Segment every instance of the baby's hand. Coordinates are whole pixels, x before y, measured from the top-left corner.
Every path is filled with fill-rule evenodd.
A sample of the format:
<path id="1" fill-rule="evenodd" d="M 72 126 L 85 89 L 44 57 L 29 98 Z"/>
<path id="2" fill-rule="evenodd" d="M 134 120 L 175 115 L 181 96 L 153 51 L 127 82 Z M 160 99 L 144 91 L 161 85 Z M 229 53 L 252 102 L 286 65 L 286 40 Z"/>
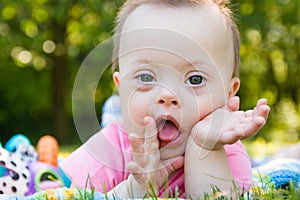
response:
<path id="1" fill-rule="evenodd" d="M 267 99 L 261 99 L 257 101 L 256 107 L 252 110 L 242 111 L 238 111 L 239 107 L 239 97 L 234 97 L 230 99 L 225 107 L 218 109 L 214 111 L 199 122 L 194 126 L 192 130 L 191 135 L 195 143 L 204 148 L 212 150 L 218 149 L 222 147 L 226 144 L 232 144 L 236 142 L 241 139 L 245 139 L 252 136 L 256 134 L 259 130 L 266 122 L 270 108 L 267 104 Z"/>
<path id="2" fill-rule="evenodd" d="M 176 170 L 182 167 L 184 163 L 183 156 L 172 158 L 168 160 L 160 161 L 159 145 L 159 141 L 157 135 L 158 133 L 155 121 L 152 117 L 144 117 L 145 128 L 145 132 L 143 136 L 138 136 L 134 134 L 130 134 L 129 137 L 131 144 L 134 157 L 134 161 L 129 163 L 127 168 L 131 173 L 129 179 L 133 179 L 131 185 L 135 183 L 139 185 L 136 187 L 132 185 L 133 192 L 137 192 L 136 189 L 142 187 L 143 191 L 139 191 L 138 194 L 144 195 L 148 192 L 150 192 L 150 185 L 152 185 L 157 195 L 158 195 L 159 190 L 167 180 L 170 174 L 171 174 Z"/>

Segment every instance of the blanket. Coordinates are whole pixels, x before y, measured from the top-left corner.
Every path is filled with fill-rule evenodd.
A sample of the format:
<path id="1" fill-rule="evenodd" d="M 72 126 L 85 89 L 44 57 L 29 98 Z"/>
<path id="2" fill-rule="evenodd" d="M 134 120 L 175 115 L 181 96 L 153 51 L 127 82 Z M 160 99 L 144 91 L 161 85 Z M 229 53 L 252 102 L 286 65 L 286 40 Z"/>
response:
<path id="1" fill-rule="evenodd" d="M 300 160 L 298 159 L 285 158 L 287 159 L 280 158 L 282 159 L 277 159 L 269 162 L 263 165 L 253 168 L 253 173 L 254 185 L 261 188 L 265 189 L 272 188 L 287 188 L 292 184 L 296 187 L 300 188 Z"/>
<path id="2" fill-rule="evenodd" d="M 273 188 L 282 188 L 287 189 L 292 183 L 294 187 L 300 188 L 300 160 L 296 159 L 276 159 L 276 160 L 260 166 L 253 168 L 253 179 L 254 183 L 253 188 L 261 188 L 265 190 Z M 49 199 L 53 200 L 64 199 L 71 199 L 75 200 L 84 199 L 107 200 L 114 199 L 118 200 L 118 198 L 109 198 L 104 194 L 102 193 L 84 189 L 69 188 L 63 187 L 64 188 L 51 189 L 43 191 L 38 192 L 32 195 L 24 197 L 13 196 L 4 194 L 0 195 L 0 199 L 7 200 L 44 200 Z"/>

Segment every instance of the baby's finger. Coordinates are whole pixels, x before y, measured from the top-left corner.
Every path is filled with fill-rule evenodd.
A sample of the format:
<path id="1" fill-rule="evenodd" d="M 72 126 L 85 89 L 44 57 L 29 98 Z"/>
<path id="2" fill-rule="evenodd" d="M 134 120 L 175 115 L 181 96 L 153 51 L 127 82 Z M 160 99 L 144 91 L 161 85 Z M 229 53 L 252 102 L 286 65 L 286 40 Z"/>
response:
<path id="1" fill-rule="evenodd" d="M 226 105 L 227 109 L 230 111 L 238 111 L 239 109 L 240 100 L 238 96 L 235 96 L 230 99 L 228 101 Z"/>
<path id="2" fill-rule="evenodd" d="M 127 165 L 127 169 L 134 177 L 136 181 L 144 186 L 143 182 L 144 183 L 147 182 L 147 174 L 143 172 L 143 170 L 137 163 L 133 162 L 129 162 Z"/>
<path id="3" fill-rule="evenodd" d="M 246 117 L 253 117 L 260 116 L 265 118 L 266 119 L 267 119 L 269 111 L 270 111 L 270 107 L 267 104 L 267 99 L 259 99 L 255 108 L 251 111 L 254 111 L 252 112 L 247 113 L 246 111 Z"/>
<path id="4" fill-rule="evenodd" d="M 133 153 L 144 153 L 143 147 L 144 141 L 144 139 L 136 136 L 136 135 L 132 133 L 128 136 L 132 149 Z"/>
<path id="5" fill-rule="evenodd" d="M 245 117 L 248 118 L 253 116 L 254 110 L 246 110 L 245 113 Z"/>
<path id="6" fill-rule="evenodd" d="M 271 108 L 267 105 L 262 105 L 257 109 L 256 110 L 256 116 L 260 116 L 266 119 L 267 119 L 270 109 Z"/>
<path id="7" fill-rule="evenodd" d="M 244 137 L 243 133 L 244 134 L 243 130 L 240 128 L 235 128 L 234 130 L 230 131 L 226 131 L 226 132 L 222 134 L 221 138 L 219 139 L 219 143 L 224 144 L 232 144 L 243 138 Z"/>
<path id="8" fill-rule="evenodd" d="M 242 129 L 241 129 L 243 134 L 240 139 L 245 139 L 249 137 L 254 136 L 263 126 L 266 122 L 266 120 L 265 118 L 260 116 L 256 116 L 251 120 L 247 120 L 247 121 Z"/>
<path id="9" fill-rule="evenodd" d="M 141 173 L 142 172 L 142 168 L 137 164 L 139 163 L 133 162 L 128 162 L 127 166 L 127 170 L 131 173 Z"/>
<path id="10" fill-rule="evenodd" d="M 267 105 L 267 99 L 263 98 L 262 98 L 257 101 L 255 109 L 256 109 L 264 105 Z"/>
<path id="11" fill-rule="evenodd" d="M 129 134 L 129 140 L 131 144 L 133 157 L 135 162 L 136 162 L 141 166 L 146 166 L 148 162 L 147 156 L 145 156 L 144 145 L 143 147 L 144 141 L 144 140 L 135 136 L 134 134 Z"/>
<path id="12" fill-rule="evenodd" d="M 145 128 L 145 134 L 144 151 L 148 153 L 150 153 L 157 152 L 159 148 L 159 142 L 157 136 L 158 133 L 155 120 L 151 117 L 150 118 L 149 116 L 144 118 L 144 122 L 146 127 Z"/>
<path id="13" fill-rule="evenodd" d="M 260 98 L 257 102 L 257 103 L 256 107 L 260 107 L 262 105 L 267 105 L 267 99 L 263 98 L 261 100 Z"/>

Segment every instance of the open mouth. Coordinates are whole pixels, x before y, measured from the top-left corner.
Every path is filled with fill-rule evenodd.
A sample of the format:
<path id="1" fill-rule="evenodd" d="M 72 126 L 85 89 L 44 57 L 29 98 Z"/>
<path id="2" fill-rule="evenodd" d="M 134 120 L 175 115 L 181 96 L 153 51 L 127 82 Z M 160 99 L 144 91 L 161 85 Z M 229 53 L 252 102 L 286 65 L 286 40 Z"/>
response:
<path id="1" fill-rule="evenodd" d="M 177 124 L 176 121 L 175 121 L 171 119 L 161 119 L 158 124 L 158 137 L 160 141 L 160 146 L 164 146 L 170 142 L 174 141 L 179 135 L 179 129 Z"/>

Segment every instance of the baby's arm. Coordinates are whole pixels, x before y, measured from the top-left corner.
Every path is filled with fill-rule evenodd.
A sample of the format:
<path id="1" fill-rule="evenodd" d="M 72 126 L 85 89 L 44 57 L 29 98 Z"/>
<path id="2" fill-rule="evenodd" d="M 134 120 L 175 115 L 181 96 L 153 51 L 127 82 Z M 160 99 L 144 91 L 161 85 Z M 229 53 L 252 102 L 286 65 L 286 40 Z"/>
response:
<path id="1" fill-rule="evenodd" d="M 225 151 L 223 146 L 226 144 L 232 144 L 241 139 L 245 139 L 256 134 L 261 127 L 265 124 L 270 109 L 265 98 L 258 101 L 256 106 L 253 110 L 245 111 L 238 111 L 239 105 L 239 101 L 238 97 L 235 97 L 230 99 L 226 107 L 216 110 L 195 125 L 193 129 L 186 148 L 185 159 L 185 185 L 187 194 L 198 197 L 202 196 L 206 192 L 211 192 L 212 185 L 216 186 L 225 193 L 232 194 L 233 184 L 233 178 L 227 160 Z"/>
<path id="2" fill-rule="evenodd" d="M 192 199 L 201 199 L 205 193 L 212 193 L 212 186 L 216 186 L 224 193 L 230 194 L 230 191 L 233 185 L 233 178 L 227 161 L 226 154 L 224 148 L 219 149 L 214 151 L 208 150 L 199 146 L 190 138 L 189 138 L 185 155 L 184 170 L 185 190 L 188 197 Z"/>
<path id="3" fill-rule="evenodd" d="M 134 161 L 129 163 L 128 164 L 128 169 L 131 173 L 128 178 L 128 179 L 122 182 L 109 193 L 110 197 L 114 193 L 117 197 L 126 198 L 143 198 L 147 193 L 152 191 L 150 188 L 150 183 L 153 187 L 154 191 L 158 196 L 158 192 L 168 178 L 171 173 L 183 166 L 184 160 L 182 156 L 173 158 L 163 161 L 160 160 L 159 146 L 159 142 L 157 136 L 158 132 L 156 126 L 155 120 L 151 117 L 145 117 L 144 121 L 145 125 L 145 131 L 144 135 L 129 134 L 129 139 L 131 143 L 132 149 L 134 156 Z"/>

